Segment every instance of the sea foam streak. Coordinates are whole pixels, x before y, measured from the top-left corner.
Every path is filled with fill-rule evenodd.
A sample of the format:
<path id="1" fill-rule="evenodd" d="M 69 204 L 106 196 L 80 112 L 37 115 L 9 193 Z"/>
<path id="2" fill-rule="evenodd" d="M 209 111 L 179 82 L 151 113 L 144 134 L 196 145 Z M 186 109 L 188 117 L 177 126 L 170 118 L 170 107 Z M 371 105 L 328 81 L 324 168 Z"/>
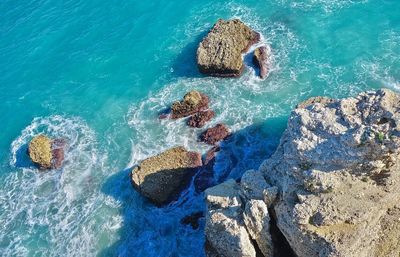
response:
<path id="1" fill-rule="evenodd" d="M 93 215 L 104 197 L 99 191 L 101 174 L 106 156 L 98 151 L 95 133 L 79 118 L 75 117 L 67 118 L 60 116 L 52 116 L 43 118 L 35 118 L 31 124 L 22 131 L 20 136 L 12 142 L 10 165 L 30 164 L 20 159 L 28 158 L 26 152 L 26 145 L 33 136 L 43 133 L 54 138 L 64 138 L 68 144 L 64 165 L 61 170 L 39 171 L 31 165 L 25 165 L 6 175 L 4 179 L 6 183 L 0 190 L 2 211 L 0 217 L 3 223 L 0 238 L 2 256 L 28 255 L 57 256 L 61 253 L 71 256 L 82 255 L 92 255 L 96 250 L 96 226 L 101 226 Z"/>

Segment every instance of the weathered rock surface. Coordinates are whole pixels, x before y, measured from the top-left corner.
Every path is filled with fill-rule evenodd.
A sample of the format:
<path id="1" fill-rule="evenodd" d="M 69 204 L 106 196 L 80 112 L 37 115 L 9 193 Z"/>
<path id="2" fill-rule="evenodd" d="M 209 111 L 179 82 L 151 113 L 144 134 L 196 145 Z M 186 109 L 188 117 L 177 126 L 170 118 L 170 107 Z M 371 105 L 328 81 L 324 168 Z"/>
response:
<path id="1" fill-rule="evenodd" d="M 205 131 L 200 135 L 200 139 L 201 141 L 211 145 L 215 145 L 218 142 L 227 138 L 230 134 L 229 130 L 226 125 L 222 124 L 217 124 L 217 125 L 213 127 L 208 129 Z"/>
<path id="2" fill-rule="evenodd" d="M 198 91 L 189 91 L 184 97 L 182 101 L 178 101 L 173 103 L 171 107 L 171 117 L 172 119 L 176 119 L 189 116 L 199 112 L 208 109 L 209 98 L 205 95 L 201 93 Z"/>
<path id="3" fill-rule="evenodd" d="M 267 77 L 268 73 L 268 60 L 269 56 L 268 49 L 266 46 L 262 46 L 255 49 L 253 58 L 253 62 L 260 70 L 260 74 L 259 74 L 262 79 L 264 79 Z"/>
<path id="4" fill-rule="evenodd" d="M 207 205 L 206 228 L 205 227 L 206 241 L 206 254 L 208 257 L 212 256 L 229 257 L 256 257 L 256 252 L 245 226 L 243 219 L 242 201 L 239 194 L 240 186 L 233 180 L 229 180 L 221 184 L 206 190 L 205 194 Z"/>
<path id="5" fill-rule="evenodd" d="M 273 256 L 272 238 L 270 232 L 270 219 L 267 206 L 264 201 L 260 200 L 255 200 L 251 199 L 246 202 L 246 205 L 244 215 L 244 221 L 248 232 L 252 239 L 256 241 L 257 245 L 264 256 Z"/>
<path id="6" fill-rule="evenodd" d="M 132 169 L 131 178 L 133 186 L 142 194 L 158 205 L 166 204 L 179 194 L 181 190 L 185 188 L 196 171 L 202 165 L 201 154 L 194 152 L 190 152 L 182 147 L 175 147 L 157 155 L 144 160 L 137 166 Z"/>
<path id="7" fill-rule="evenodd" d="M 400 250 L 400 203 L 400 120 L 400 95 L 386 89 L 373 92 L 367 92 L 354 97 L 343 99 L 331 99 L 323 97 L 316 97 L 299 104 L 289 117 L 288 126 L 274 155 L 263 163 L 258 171 L 250 170 L 243 175 L 240 186 L 231 181 L 207 190 L 206 195 L 208 210 L 206 221 L 207 246 L 206 250 L 219 256 L 240 252 L 239 256 L 253 255 L 250 244 L 246 243 L 247 238 L 251 238 L 265 256 L 273 256 L 280 247 L 290 245 L 291 249 L 286 254 L 293 256 L 292 249 L 298 257 L 398 257 Z M 218 233 L 223 235 L 228 245 L 221 243 L 217 237 Z M 235 248 L 234 253 L 228 251 Z"/>
<path id="8" fill-rule="evenodd" d="M 201 111 L 195 114 L 189 118 L 187 124 L 191 127 L 201 128 L 202 127 L 215 116 L 215 112 L 211 110 L 204 110 L 206 111 Z"/>
<path id="9" fill-rule="evenodd" d="M 66 141 L 62 139 L 56 139 L 52 141 L 52 167 L 56 169 L 57 169 L 61 168 L 64 160 L 65 155 L 65 151 Z"/>
<path id="10" fill-rule="evenodd" d="M 278 227 L 285 236 L 292 248 L 299 257 L 370 257 L 399 256 L 400 244 L 393 238 L 399 238 L 400 232 L 399 190 L 400 180 L 400 96 L 387 89 L 359 94 L 357 97 L 342 99 L 314 98 L 299 105 L 290 116 L 287 129 L 283 134 L 280 145 L 274 155 L 259 168 L 269 184 L 279 189 L 279 197 L 274 204 Z"/>
<path id="11" fill-rule="evenodd" d="M 30 158 L 35 165 L 41 169 L 57 169 L 61 167 L 64 159 L 64 153 L 65 141 L 61 139 L 52 140 L 48 137 L 44 135 L 38 135 L 33 138 L 29 144 L 28 149 L 28 153 Z"/>
<path id="12" fill-rule="evenodd" d="M 241 21 L 236 19 L 226 21 L 221 19 L 216 23 L 208 34 L 199 45 L 197 52 L 197 62 L 200 72 L 213 76 L 232 77 L 240 76 L 244 66 L 242 58 L 242 54 L 246 52 L 253 44 L 259 41 L 261 35 L 251 29 Z"/>

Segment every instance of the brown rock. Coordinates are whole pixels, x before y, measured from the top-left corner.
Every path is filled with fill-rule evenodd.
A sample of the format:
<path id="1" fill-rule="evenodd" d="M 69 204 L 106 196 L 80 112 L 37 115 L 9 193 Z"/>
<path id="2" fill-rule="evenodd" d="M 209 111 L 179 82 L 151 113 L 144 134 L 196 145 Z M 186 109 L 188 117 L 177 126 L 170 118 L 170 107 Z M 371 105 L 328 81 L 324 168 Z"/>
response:
<path id="1" fill-rule="evenodd" d="M 48 137 L 44 135 L 38 135 L 33 138 L 29 144 L 28 149 L 28 154 L 30 158 L 35 165 L 41 169 L 53 169 L 53 168 L 57 169 L 61 167 L 64 159 L 64 153 L 65 141 L 61 139 L 52 140 Z"/>
<path id="2" fill-rule="evenodd" d="M 260 47 L 259 47 L 254 51 L 253 62 L 260 70 L 260 76 L 263 80 L 268 74 L 267 60 L 269 59 L 267 48 L 268 47 L 262 46 Z"/>
<path id="3" fill-rule="evenodd" d="M 227 21 L 219 19 L 208 34 L 199 45 L 197 52 L 197 62 L 200 72 L 211 76 L 232 77 L 240 76 L 244 66 L 242 56 L 253 44 L 259 41 L 260 37 L 259 33 L 254 31 L 238 19 L 229 20 Z"/>
<path id="4" fill-rule="evenodd" d="M 223 124 L 217 124 L 216 126 L 208 129 L 202 134 L 201 133 L 200 139 L 201 141 L 211 145 L 215 145 L 218 142 L 224 139 L 230 135 L 229 129 Z"/>
<path id="5" fill-rule="evenodd" d="M 195 114 L 189 118 L 187 124 L 191 127 L 201 128 L 202 127 L 215 116 L 215 112 L 211 110 L 205 110 L 207 111 L 202 111 Z"/>
<path id="6" fill-rule="evenodd" d="M 52 167 L 56 169 L 62 168 L 61 167 L 64 160 L 64 149 L 66 144 L 65 140 L 61 139 L 57 139 L 52 142 Z"/>
<path id="7" fill-rule="evenodd" d="M 187 151 L 184 147 L 175 147 L 157 155 L 144 160 L 137 166 L 132 169 L 131 180 L 134 187 L 142 194 L 153 202 L 158 205 L 166 204 L 175 198 L 188 184 L 197 169 L 202 166 L 201 154 Z"/>
<path id="8" fill-rule="evenodd" d="M 207 96 L 197 91 L 190 91 L 185 95 L 183 100 L 182 101 L 178 101 L 172 104 L 171 111 L 171 117 L 172 119 L 176 119 L 189 116 L 201 111 L 204 110 L 208 109 L 208 104 L 209 100 Z"/>

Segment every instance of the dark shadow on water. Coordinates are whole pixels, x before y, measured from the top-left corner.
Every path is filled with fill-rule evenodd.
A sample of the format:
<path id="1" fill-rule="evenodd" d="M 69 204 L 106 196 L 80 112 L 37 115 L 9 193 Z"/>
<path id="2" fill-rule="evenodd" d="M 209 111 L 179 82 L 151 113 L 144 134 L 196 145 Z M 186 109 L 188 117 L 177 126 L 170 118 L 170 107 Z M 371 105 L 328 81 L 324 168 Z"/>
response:
<path id="1" fill-rule="evenodd" d="M 119 230 L 119 240 L 109 247 L 101 252 L 98 256 L 140 256 L 144 257 L 173 256 L 186 256 L 205 257 L 204 246 L 205 241 L 204 234 L 205 219 L 202 214 L 205 209 L 203 190 L 195 191 L 194 179 L 192 180 L 189 188 L 182 193 L 177 201 L 163 207 L 158 208 L 136 192 L 131 185 L 129 173 L 131 169 L 126 169 L 110 176 L 102 187 L 102 192 L 116 199 L 120 204 L 120 213 L 123 219 L 122 226 Z M 244 128 L 234 133 L 226 140 L 220 144 L 220 150 L 216 155 L 211 171 L 216 183 L 220 183 L 229 178 L 239 179 L 246 170 L 258 168 L 263 161 L 272 155 L 278 145 L 280 137 L 286 125 L 287 117 L 279 117 L 270 119 Z M 192 223 L 191 218 L 199 219 L 199 226 L 192 227 L 187 223 Z M 188 218 L 192 213 L 193 217 Z"/>
<path id="2" fill-rule="evenodd" d="M 18 168 L 30 168 L 35 167 L 34 163 L 30 160 L 28 153 L 28 144 L 24 144 L 17 150 L 16 155 L 16 161 L 15 166 Z"/>
<path id="3" fill-rule="evenodd" d="M 205 31 L 193 39 L 193 41 L 184 47 L 175 60 L 172 65 L 173 70 L 173 74 L 177 77 L 185 77 L 192 78 L 205 77 L 199 71 L 197 67 L 196 54 L 197 49 L 199 45 L 203 38 L 207 35 L 208 31 Z"/>

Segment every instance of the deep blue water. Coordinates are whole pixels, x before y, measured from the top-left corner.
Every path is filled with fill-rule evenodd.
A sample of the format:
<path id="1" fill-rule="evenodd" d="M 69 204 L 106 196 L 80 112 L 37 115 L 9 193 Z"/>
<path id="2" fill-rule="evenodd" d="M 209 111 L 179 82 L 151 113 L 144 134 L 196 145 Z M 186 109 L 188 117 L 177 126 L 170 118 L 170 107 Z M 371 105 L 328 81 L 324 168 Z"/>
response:
<path id="1" fill-rule="evenodd" d="M 175 145 L 184 145 L 189 149 L 205 152 L 208 147 L 195 141 L 200 130 L 188 128 L 183 121 L 157 120 L 157 113 L 192 89 L 197 89 L 209 95 L 217 116 L 209 126 L 224 121 L 235 135 L 223 145 L 215 166 L 215 176 L 221 179 L 228 177 L 238 178 L 247 169 L 255 168 L 274 151 L 292 108 L 300 101 L 315 95 L 345 97 L 366 90 L 384 87 L 400 91 L 400 0 L 273 0 L 213 1 L 209 0 L 109 1 L 3 0 L 0 4 L 0 111 L 3 128 L 0 135 L 0 256 L 203 256 L 203 223 L 197 231 L 179 223 L 180 219 L 190 213 L 204 209 L 203 196 L 189 188 L 178 201 L 164 208 L 156 208 L 132 189 L 128 177 L 128 168 L 145 158 Z M 265 81 L 258 79 L 250 66 L 240 79 L 222 79 L 205 77 L 199 74 L 195 65 L 195 50 L 200 40 L 217 19 L 240 18 L 263 35 L 263 43 L 270 45 L 272 71 Z M 39 132 L 66 138 L 70 145 L 63 170 L 55 172 L 39 172 L 31 167 L 25 155 L 26 143 Z"/>

